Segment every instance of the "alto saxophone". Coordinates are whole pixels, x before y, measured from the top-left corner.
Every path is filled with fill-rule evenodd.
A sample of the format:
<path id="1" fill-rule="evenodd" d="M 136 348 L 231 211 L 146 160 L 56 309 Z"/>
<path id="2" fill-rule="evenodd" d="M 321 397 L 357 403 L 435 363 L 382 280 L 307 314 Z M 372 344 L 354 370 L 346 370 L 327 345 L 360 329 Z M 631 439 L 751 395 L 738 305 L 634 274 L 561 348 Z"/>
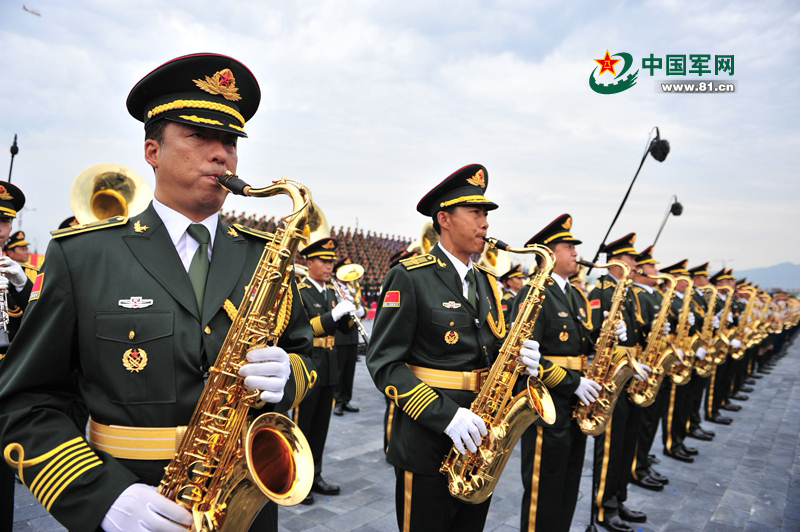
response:
<path id="1" fill-rule="evenodd" d="M 246 353 L 254 348 L 275 344 L 281 333 L 278 323 L 289 319 L 282 308 L 284 300 L 291 291 L 293 269 L 292 261 L 312 209 L 310 192 L 301 184 L 283 179 L 264 189 L 252 189 L 232 174 L 216 178 L 227 187 L 249 196 L 265 197 L 283 194 L 291 197 L 295 211 L 285 217 L 286 228 L 276 230 L 274 239 L 266 245 L 215 363 L 210 369 L 208 380 L 175 456 L 167 467 L 159 488 L 160 493 L 190 510 L 194 519 L 192 532 L 245 532 L 268 499 L 282 505 L 297 504 L 307 496 L 313 481 L 313 459 L 306 438 L 290 419 L 277 413 L 266 413 L 250 422 L 249 412 L 259 399 L 259 393 L 247 390 L 237 370 L 246 363 Z"/>
<path id="2" fill-rule="evenodd" d="M 669 287 L 663 296 L 659 312 L 652 325 L 647 341 L 646 347 L 640 362 L 652 368 L 650 376 L 644 381 L 631 381 L 628 389 L 630 401 L 638 405 L 644 407 L 650 406 L 655 400 L 664 378 L 672 365 L 681 360 L 676 351 L 670 346 L 663 348 L 666 338 L 665 325 L 668 319 L 671 304 L 676 288 L 675 277 L 667 273 L 662 273 L 649 277 L 670 282 Z"/>
<path id="3" fill-rule="evenodd" d="M 598 268 L 606 268 L 610 266 L 617 266 L 623 269 L 623 275 L 617 282 L 612 298 L 611 307 L 602 327 L 595 345 L 595 355 L 586 373 L 586 378 L 593 380 L 602 386 L 597 401 L 587 405 L 580 400 L 573 413 L 581 431 L 589 436 L 596 436 L 604 432 L 620 394 L 624 389 L 628 380 L 636 374 L 646 375 L 632 354 L 626 350 L 623 356 L 616 355 L 618 339 L 615 332 L 618 323 L 623 319 L 621 305 L 632 282 L 630 278 L 631 268 L 622 261 L 613 260 L 606 264 L 592 265 Z"/>
<path id="4" fill-rule="evenodd" d="M 721 315 L 720 326 L 717 333 L 714 338 L 712 345 L 712 349 L 709 350 L 714 360 L 714 364 L 718 366 L 725 363 L 727 354 L 730 349 L 730 339 L 732 331 L 732 327 L 728 327 L 728 322 L 727 318 L 731 309 L 733 298 L 733 289 L 728 286 L 719 286 L 717 290 L 728 293 L 725 302 Z"/>
<path id="5" fill-rule="evenodd" d="M 718 295 L 718 291 L 716 287 L 709 284 L 698 289 L 704 291 L 711 291 L 711 295 L 708 301 L 708 304 L 702 327 L 698 335 L 693 338 L 692 349 L 695 353 L 703 346 L 707 352 L 704 360 L 696 359 L 694 368 L 698 375 L 703 378 L 710 376 L 715 366 L 712 350 L 713 348 L 713 327 L 714 311 Z"/>
<path id="6" fill-rule="evenodd" d="M 748 302 L 745 309 L 739 317 L 739 322 L 734 336 L 739 339 L 741 343 L 740 347 L 731 351 L 731 358 L 734 360 L 739 360 L 744 356 L 745 352 L 749 347 L 748 342 L 748 336 L 751 331 L 745 332 L 748 327 L 754 309 L 757 292 L 755 288 L 748 286 L 742 286 L 740 290 L 749 294 Z"/>
<path id="7" fill-rule="evenodd" d="M 680 386 L 688 383 L 691 378 L 691 373 L 695 360 L 695 353 L 691 345 L 691 339 L 688 334 L 691 327 L 688 322 L 689 315 L 691 314 L 691 302 L 693 290 L 693 279 L 687 276 L 677 276 L 676 282 L 684 280 L 688 283 L 684 293 L 683 301 L 676 328 L 676 332 L 673 339 L 672 344 L 673 349 L 677 349 L 683 352 L 684 358 L 681 362 L 675 365 L 670 372 L 673 383 Z"/>
<path id="8" fill-rule="evenodd" d="M 529 283 L 530 291 L 520 306 L 518 316 L 503 343 L 497 358 L 470 409 L 484 420 L 489 433 L 475 453 L 460 454 L 454 446 L 444 460 L 439 471 L 448 477 L 448 485 L 451 495 L 467 503 L 478 504 L 486 500 L 492 493 L 517 441 L 528 426 L 540 418 L 550 425 L 556 420 L 555 408 L 548 390 L 538 377 L 528 377 L 526 390 L 513 397 L 513 388 L 524 366 L 516 361 L 523 342 L 530 338 L 544 298 L 545 287 L 552 282 L 550 275 L 555 265 L 555 256 L 549 248 L 536 244 L 522 248 L 513 248 L 494 238 L 484 238 L 491 247 L 498 248 L 514 253 L 534 253 L 542 259 L 543 264 Z"/>

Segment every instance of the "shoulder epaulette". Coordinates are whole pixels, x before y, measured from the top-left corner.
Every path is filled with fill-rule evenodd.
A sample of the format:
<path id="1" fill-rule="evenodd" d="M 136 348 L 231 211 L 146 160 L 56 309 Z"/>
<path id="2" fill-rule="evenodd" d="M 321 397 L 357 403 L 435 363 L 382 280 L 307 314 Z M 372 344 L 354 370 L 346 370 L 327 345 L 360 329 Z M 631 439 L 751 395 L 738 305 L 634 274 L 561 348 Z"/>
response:
<path id="1" fill-rule="evenodd" d="M 273 240 L 275 236 L 273 233 L 262 231 L 249 227 L 244 226 L 240 224 L 231 224 L 235 229 L 244 233 L 264 239 Z"/>
<path id="2" fill-rule="evenodd" d="M 128 222 L 128 217 L 121 216 L 117 216 L 106 219 L 96 221 L 85 224 L 81 224 L 71 227 L 50 231 L 51 235 L 54 239 L 86 232 L 123 225 Z"/>
<path id="3" fill-rule="evenodd" d="M 427 254 L 423 255 L 420 255 L 401 260 L 400 263 L 408 270 L 414 269 L 434 264 L 438 261 L 435 256 L 431 254 Z"/>
<path id="4" fill-rule="evenodd" d="M 37 266 L 27 263 L 26 264 L 22 264 L 22 266 L 25 270 L 29 270 L 37 272 L 41 271 L 39 270 L 41 269 Z"/>
<path id="5" fill-rule="evenodd" d="M 632 288 L 633 292 L 637 294 L 638 294 L 646 290 L 642 287 L 637 285 L 634 285 Z"/>
<path id="6" fill-rule="evenodd" d="M 485 267 L 476 263 L 474 263 L 474 265 L 478 270 L 482 271 L 492 278 L 493 279 L 496 277 L 495 274 Z"/>
<path id="7" fill-rule="evenodd" d="M 605 290 L 606 289 L 612 289 L 616 287 L 616 283 L 613 282 L 608 280 L 605 280 L 603 283 L 601 288 Z"/>
<path id="8" fill-rule="evenodd" d="M 311 288 L 311 285 L 309 284 L 304 280 L 300 282 L 297 285 L 298 290 L 306 288 Z"/>
<path id="9" fill-rule="evenodd" d="M 509 292 L 505 292 L 503 296 L 503 300 L 513 299 L 515 296 Z"/>

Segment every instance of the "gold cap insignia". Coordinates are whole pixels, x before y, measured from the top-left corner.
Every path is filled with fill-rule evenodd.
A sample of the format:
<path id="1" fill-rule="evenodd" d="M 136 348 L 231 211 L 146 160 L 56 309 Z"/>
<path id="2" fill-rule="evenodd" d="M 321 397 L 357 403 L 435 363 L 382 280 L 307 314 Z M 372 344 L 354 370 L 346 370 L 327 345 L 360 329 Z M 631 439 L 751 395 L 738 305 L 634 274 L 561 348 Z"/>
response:
<path id="1" fill-rule="evenodd" d="M 452 345 L 458 342 L 459 337 L 458 333 L 454 331 L 449 331 L 445 333 L 444 339 L 447 344 Z"/>
<path id="2" fill-rule="evenodd" d="M 562 225 L 563 228 L 567 230 L 569 230 L 571 229 L 572 221 L 571 217 L 568 217 L 564 223 Z"/>
<path id="3" fill-rule="evenodd" d="M 235 84 L 235 79 L 230 69 L 224 69 L 217 72 L 211 77 L 205 76 L 205 80 L 193 80 L 197 87 L 206 92 L 223 96 L 226 100 L 233 101 L 238 101 L 242 99 L 238 93 L 238 89 Z"/>
<path id="4" fill-rule="evenodd" d="M 562 331 L 559 335 L 559 340 L 563 342 L 567 341 L 569 337 L 569 335 L 566 331 Z"/>
<path id="5" fill-rule="evenodd" d="M 24 233 L 20 231 L 19 233 L 18 231 L 18 238 L 20 239 L 24 239 L 26 238 Z"/>
<path id="6" fill-rule="evenodd" d="M 335 248 L 335 245 L 333 241 L 331 240 L 330 240 L 321 246 L 321 247 L 327 249 L 331 249 Z"/>
<path id="7" fill-rule="evenodd" d="M 629 242 L 630 242 L 630 245 L 634 245 L 636 240 L 636 235 L 634 234 L 631 238 Z"/>
<path id="8" fill-rule="evenodd" d="M 6 188 L 0 185 L 0 199 L 5 200 L 11 200 L 14 198 L 8 192 Z"/>
<path id="9" fill-rule="evenodd" d="M 481 169 L 472 177 L 466 180 L 469 184 L 483 188 L 485 188 L 485 180 L 484 171 Z"/>
<path id="10" fill-rule="evenodd" d="M 147 364 L 148 360 L 146 352 L 142 349 L 135 348 L 133 349 L 128 349 L 123 355 L 123 364 L 126 369 L 132 373 L 141 371 Z"/>

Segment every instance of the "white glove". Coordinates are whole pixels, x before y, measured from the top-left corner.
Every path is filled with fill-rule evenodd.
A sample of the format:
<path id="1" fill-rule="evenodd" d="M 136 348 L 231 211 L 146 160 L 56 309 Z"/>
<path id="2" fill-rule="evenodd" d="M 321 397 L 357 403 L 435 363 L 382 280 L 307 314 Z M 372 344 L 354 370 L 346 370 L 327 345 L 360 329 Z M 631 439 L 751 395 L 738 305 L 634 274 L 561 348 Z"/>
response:
<path id="1" fill-rule="evenodd" d="M 357 307 L 356 314 L 357 317 L 359 318 L 363 318 L 366 314 L 366 310 L 362 305 L 361 307 Z"/>
<path id="2" fill-rule="evenodd" d="M 749 327 L 745 327 L 744 332 L 745 333 L 749 333 L 751 329 Z"/>
<path id="3" fill-rule="evenodd" d="M 0 292 L 6 292 L 8 288 L 9 281 L 7 280 L 9 279 L 4 276 L 0 275 Z"/>
<path id="4" fill-rule="evenodd" d="M 9 257 L 4 255 L 0 260 L 0 274 L 6 275 L 11 283 L 17 290 L 21 290 L 25 285 L 28 279 L 21 265 Z"/>
<path id="5" fill-rule="evenodd" d="M 617 322 L 615 333 L 619 341 L 624 342 L 627 340 L 627 327 L 624 321 Z"/>
<path id="6" fill-rule="evenodd" d="M 720 320 L 719 316 L 715 316 L 712 321 L 712 327 L 716 329 L 719 328 L 720 324 Z"/>
<path id="7" fill-rule="evenodd" d="M 728 323 L 733 323 L 734 321 L 734 317 L 732 313 L 730 312 L 729 311 L 727 318 Z"/>
<path id="8" fill-rule="evenodd" d="M 129 532 L 133 531 L 164 532 L 185 532 L 192 523 L 192 515 L 187 509 L 159 494 L 154 487 L 139 483 L 131 485 L 122 492 L 109 509 L 101 524 L 101 528 L 107 532 Z"/>
<path id="9" fill-rule="evenodd" d="M 664 325 L 664 334 L 668 336 L 671 330 L 671 326 L 669 322 L 667 320 Z M 653 320 L 653 322 L 651 325 L 651 330 L 656 321 L 657 320 Z"/>
<path id="10" fill-rule="evenodd" d="M 681 364 L 685 359 L 685 354 L 682 350 L 678 349 L 675 349 L 675 352 L 679 358 Z"/>
<path id="11" fill-rule="evenodd" d="M 740 340 L 736 339 L 732 339 L 730 343 L 730 344 L 732 348 L 736 349 L 740 348 L 742 344 Z"/>
<path id="12" fill-rule="evenodd" d="M 640 368 L 644 371 L 645 375 L 643 376 L 638 373 L 639 372 L 635 373 L 633 377 L 639 382 L 643 382 L 649 377 L 652 372 L 652 368 L 650 366 L 643 364 L 639 364 Z"/>
<path id="13" fill-rule="evenodd" d="M 687 323 L 688 321 L 689 326 L 694 326 L 695 324 L 695 318 L 694 314 L 690 312 L 688 318 Z"/>
<path id="14" fill-rule="evenodd" d="M 333 308 L 332 312 L 332 316 L 334 321 L 338 321 L 341 317 L 351 312 L 355 311 L 355 305 L 350 301 L 345 300 L 339 303 Z"/>
<path id="15" fill-rule="evenodd" d="M 252 391 L 261 390 L 260 400 L 270 403 L 279 403 L 283 397 L 284 387 L 290 375 L 290 365 L 288 353 L 278 346 L 272 346 L 254 349 L 248 352 L 246 357 L 248 362 L 239 369 L 239 375 L 245 377 L 244 382 L 245 387 Z"/>
<path id="16" fill-rule="evenodd" d="M 707 352 L 707 350 L 703 347 L 701 347 L 697 349 L 696 353 L 696 357 L 700 360 L 705 360 Z"/>
<path id="17" fill-rule="evenodd" d="M 590 379 L 584 377 L 580 377 L 580 383 L 574 393 L 585 405 L 589 405 L 595 401 L 599 395 L 601 388 L 600 384 Z"/>
<path id="18" fill-rule="evenodd" d="M 477 452 L 477 446 L 481 444 L 482 440 L 488 433 L 484 421 L 477 415 L 468 409 L 459 407 L 451 421 L 445 429 L 444 433 L 451 438 L 457 450 L 462 454 L 466 453 L 465 447 L 471 452 Z"/>
<path id="19" fill-rule="evenodd" d="M 530 376 L 538 376 L 538 366 L 541 355 L 539 349 L 539 343 L 530 339 L 524 341 L 522 346 L 520 349 L 518 361 L 519 362 L 525 365 L 525 373 Z"/>

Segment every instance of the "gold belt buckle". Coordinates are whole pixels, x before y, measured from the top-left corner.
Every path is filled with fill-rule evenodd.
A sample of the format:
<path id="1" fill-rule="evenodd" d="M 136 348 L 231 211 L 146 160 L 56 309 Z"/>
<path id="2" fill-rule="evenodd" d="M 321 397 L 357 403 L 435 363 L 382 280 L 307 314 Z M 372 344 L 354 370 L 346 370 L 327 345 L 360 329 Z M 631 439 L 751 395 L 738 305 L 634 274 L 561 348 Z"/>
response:
<path id="1" fill-rule="evenodd" d="M 477 393 L 482 389 L 483 385 L 486 381 L 488 376 L 489 371 L 486 367 L 482 369 L 474 370 L 469 373 L 474 374 L 475 382 L 475 388 L 467 388 Z"/>

